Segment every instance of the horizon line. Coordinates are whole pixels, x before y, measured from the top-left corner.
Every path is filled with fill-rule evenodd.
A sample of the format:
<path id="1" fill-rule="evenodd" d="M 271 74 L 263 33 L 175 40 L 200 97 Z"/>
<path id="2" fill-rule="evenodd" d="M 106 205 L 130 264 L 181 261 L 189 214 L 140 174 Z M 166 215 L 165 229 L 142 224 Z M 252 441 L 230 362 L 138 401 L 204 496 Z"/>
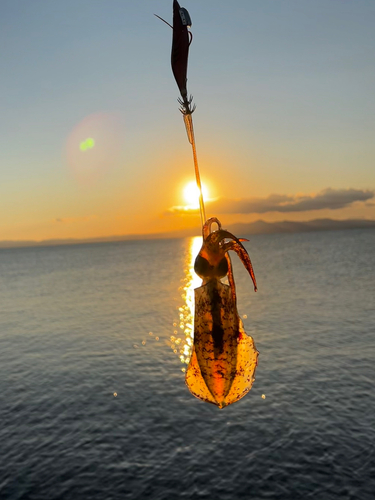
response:
<path id="1" fill-rule="evenodd" d="M 261 219 L 248 223 L 239 222 L 228 225 L 228 229 L 233 228 L 238 228 L 237 234 L 244 228 L 243 235 L 249 234 L 256 235 L 266 234 L 291 233 L 353 229 L 370 228 L 375 227 L 375 220 L 369 219 L 335 219 L 323 218 L 304 221 L 293 221 L 287 220 L 271 222 L 267 222 Z M 127 241 L 134 241 L 156 239 L 179 239 L 201 235 L 201 228 L 198 226 L 193 228 L 177 230 L 168 232 L 154 233 L 128 234 L 121 235 L 101 236 L 85 238 L 54 238 L 39 240 L 0 240 L 0 249 L 19 248 L 45 246 L 65 246 L 81 244 L 104 243 Z"/>

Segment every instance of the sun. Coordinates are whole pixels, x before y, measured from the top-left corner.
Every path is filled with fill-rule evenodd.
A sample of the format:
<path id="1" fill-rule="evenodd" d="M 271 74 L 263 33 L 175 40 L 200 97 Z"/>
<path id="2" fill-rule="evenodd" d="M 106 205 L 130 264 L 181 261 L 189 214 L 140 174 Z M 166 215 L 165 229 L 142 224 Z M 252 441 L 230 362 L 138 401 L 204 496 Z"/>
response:
<path id="1" fill-rule="evenodd" d="M 195 182 L 192 181 L 187 184 L 184 188 L 183 192 L 184 196 L 184 198 L 188 206 L 192 208 L 199 208 L 199 190 Z M 202 186 L 202 191 L 204 200 L 208 199 L 208 192 L 207 188 L 203 183 Z"/>

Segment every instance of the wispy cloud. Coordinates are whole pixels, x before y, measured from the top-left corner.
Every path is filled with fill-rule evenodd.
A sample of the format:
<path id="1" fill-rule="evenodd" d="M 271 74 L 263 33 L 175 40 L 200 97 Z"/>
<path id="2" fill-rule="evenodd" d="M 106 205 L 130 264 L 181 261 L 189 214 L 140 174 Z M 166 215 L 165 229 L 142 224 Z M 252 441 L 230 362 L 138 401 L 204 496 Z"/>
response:
<path id="1" fill-rule="evenodd" d="M 220 198 L 207 203 L 210 207 L 210 211 L 220 214 L 248 214 L 255 213 L 260 214 L 268 212 L 300 212 L 327 209 L 335 210 L 347 207 L 356 202 L 364 202 L 373 198 L 375 194 L 373 190 L 343 189 L 336 190 L 329 188 L 316 194 L 308 195 L 288 195 L 272 194 L 265 198 L 232 199 L 226 198 Z M 170 214 L 190 214 L 197 213 L 196 209 L 190 210 L 186 207 L 173 207 L 167 211 Z"/>
<path id="2" fill-rule="evenodd" d="M 81 222 L 85 222 L 90 220 L 97 219 L 97 216 L 93 215 L 89 216 L 71 217 L 60 218 L 56 218 L 52 221 L 55 223 L 64 224 L 68 224 Z"/>
<path id="3" fill-rule="evenodd" d="M 199 208 L 195 208 L 188 206 L 173 206 L 165 212 L 163 214 L 164 216 L 173 215 L 192 215 L 199 214 Z M 205 201 L 205 205 L 206 204 L 210 203 L 207 201 Z"/>

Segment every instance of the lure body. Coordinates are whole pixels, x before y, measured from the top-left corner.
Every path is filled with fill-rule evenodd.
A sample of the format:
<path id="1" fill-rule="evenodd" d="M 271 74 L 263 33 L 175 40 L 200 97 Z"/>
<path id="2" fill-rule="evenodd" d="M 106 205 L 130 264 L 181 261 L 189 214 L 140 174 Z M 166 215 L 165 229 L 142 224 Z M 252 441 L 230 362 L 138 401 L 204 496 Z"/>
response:
<path id="1" fill-rule="evenodd" d="M 246 250 L 239 239 L 227 231 L 221 229 L 220 223 L 217 219 L 213 218 L 207 221 L 203 229 L 204 242 L 195 262 L 195 271 L 203 279 L 202 286 L 195 290 L 194 346 L 192 354 L 186 374 L 185 381 L 191 393 L 198 398 L 222 408 L 239 400 L 251 389 L 257 364 L 258 354 L 253 339 L 245 332 L 237 311 L 235 287 L 230 259 L 227 252 L 232 249 L 238 254 L 252 278 L 256 292 L 256 281 L 251 262 Z M 219 227 L 218 231 L 210 232 L 213 221 L 217 223 Z M 228 274 L 229 286 L 224 284 L 220 280 Z M 232 240 L 224 243 L 227 238 Z"/>
<path id="2" fill-rule="evenodd" d="M 186 9 L 181 8 L 177 0 L 174 0 L 173 5 L 173 36 L 172 41 L 171 64 L 173 73 L 182 97 L 185 101 L 187 97 L 187 78 L 188 56 L 191 39 L 191 34 L 187 29 L 191 24 L 190 17 Z"/>
<path id="3" fill-rule="evenodd" d="M 184 115 L 190 115 L 194 112 L 195 107 L 192 103 L 192 96 L 188 97 L 187 86 L 187 75 L 189 48 L 192 40 L 192 33 L 188 29 L 192 24 L 189 12 L 185 8 L 181 8 L 177 0 L 173 0 L 173 26 L 156 14 L 154 15 L 172 28 L 173 32 L 172 39 L 171 62 L 172 71 L 181 95 L 178 101 L 181 105 L 180 110 Z"/>

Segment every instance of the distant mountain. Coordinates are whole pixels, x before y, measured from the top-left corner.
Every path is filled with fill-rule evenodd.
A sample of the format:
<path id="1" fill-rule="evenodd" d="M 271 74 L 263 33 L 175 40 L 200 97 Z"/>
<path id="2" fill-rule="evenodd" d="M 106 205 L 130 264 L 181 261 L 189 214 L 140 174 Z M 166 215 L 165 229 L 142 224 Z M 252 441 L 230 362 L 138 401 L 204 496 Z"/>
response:
<path id="1" fill-rule="evenodd" d="M 235 234 L 259 234 L 282 233 L 290 233 L 305 232 L 338 230 L 367 228 L 375 228 L 375 220 L 355 219 L 344 220 L 324 219 L 315 219 L 315 220 L 299 222 L 293 221 L 285 221 L 269 223 L 261 220 L 256 221 L 252 223 L 239 223 L 229 226 L 228 229 Z"/>
<path id="2" fill-rule="evenodd" d="M 314 220 L 301 222 L 289 221 L 275 222 L 271 223 L 260 220 L 250 223 L 238 223 L 230 225 L 225 228 L 237 236 L 255 234 L 290 233 L 354 229 L 367 228 L 375 228 L 375 220 L 355 219 L 344 220 L 324 219 L 316 219 Z M 20 241 L 14 241 L 8 240 L 0 241 L 0 248 L 30 247 L 41 246 L 52 246 L 63 245 L 84 244 L 132 240 L 163 239 L 171 239 L 197 236 L 201 234 L 201 229 L 198 227 L 192 229 L 163 233 L 126 235 L 85 239 L 54 239 L 39 241 L 26 240 Z"/>

